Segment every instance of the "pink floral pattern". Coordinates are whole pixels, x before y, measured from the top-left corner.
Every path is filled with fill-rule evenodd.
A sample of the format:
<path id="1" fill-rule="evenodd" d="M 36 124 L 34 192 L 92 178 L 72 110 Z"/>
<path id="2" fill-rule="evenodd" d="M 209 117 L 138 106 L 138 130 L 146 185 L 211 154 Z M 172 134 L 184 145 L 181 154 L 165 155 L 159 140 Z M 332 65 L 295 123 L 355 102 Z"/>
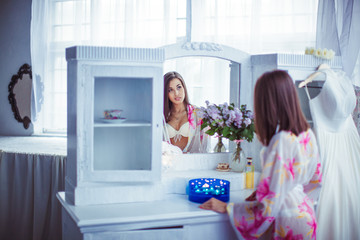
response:
<path id="1" fill-rule="evenodd" d="M 210 143 L 209 138 L 207 134 L 205 134 L 205 130 L 201 130 L 201 123 L 202 119 L 200 119 L 197 113 L 198 109 L 197 107 L 192 105 L 188 105 L 187 108 L 188 113 L 189 131 L 188 142 L 186 146 L 183 151 L 184 152 L 199 153 L 204 153 L 209 151 Z"/>
<path id="2" fill-rule="evenodd" d="M 194 106 L 190 105 L 187 105 L 188 115 L 188 121 L 190 126 L 194 129 L 196 128 L 195 124 L 194 123 L 195 121 L 194 116 L 195 110 Z"/>
<path id="3" fill-rule="evenodd" d="M 316 168 L 316 172 L 315 172 L 318 177 L 318 181 L 321 182 L 322 182 L 322 178 L 321 165 L 322 164 L 318 163 Z"/>
<path id="4" fill-rule="evenodd" d="M 288 162 L 287 163 L 284 163 L 284 167 L 291 175 L 293 180 L 295 176 L 294 170 L 294 166 L 295 158 L 291 159 L 288 159 Z M 287 164 L 288 163 L 288 166 Z"/>
<path id="5" fill-rule="evenodd" d="M 310 220 L 306 222 L 310 227 L 310 231 L 307 233 L 311 235 L 311 239 L 316 239 L 316 231 L 317 225 L 315 215 L 313 208 L 313 206 L 311 206 L 308 204 L 309 198 L 307 197 L 305 197 L 303 201 L 298 207 L 299 207 L 299 211 L 300 213 L 304 213 L 304 212 L 308 214 L 309 217 L 310 215 Z"/>
<path id="6" fill-rule="evenodd" d="M 318 198 L 321 185 L 321 166 L 315 137 L 312 131 L 309 130 L 297 136 L 289 132 L 282 131 L 276 134 L 271 141 L 268 147 L 264 150 L 262 171 L 259 183 L 256 190 L 256 201 L 231 204 L 228 205 L 228 212 L 236 229 L 243 238 L 248 239 L 256 239 L 273 226 L 272 239 L 316 239 L 316 232 L 317 224 L 313 204 Z M 284 181 L 284 176 L 291 180 Z"/>
<path id="7" fill-rule="evenodd" d="M 240 221 L 235 224 L 237 230 L 240 232 L 244 233 L 243 237 L 246 239 L 258 239 L 254 235 L 252 235 L 256 233 L 258 228 L 266 221 L 271 223 L 274 219 L 273 217 L 264 217 L 261 210 L 257 207 L 259 206 L 254 206 L 252 210 L 253 217 L 254 221 L 250 223 L 245 218 L 245 216 L 242 217 Z"/>
<path id="8" fill-rule="evenodd" d="M 309 133 L 305 133 L 307 134 L 303 134 L 301 140 L 299 141 L 301 145 L 302 144 L 306 152 L 306 150 L 307 146 L 310 141 L 310 138 Z"/>
<path id="9" fill-rule="evenodd" d="M 300 234 L 296 234 L 298 235 L 293 234 L 293 230 L 288 226 L 286 226 L 286 230 L 282 229 L 283 232 L 274 238 L 276 240 L 302 240 L 303 238 L 304 237 Z M 287 229 L 287 233 L 286 231 Z"/>
<path id="10" fill-rule="evenodd" d="M 275 193 L 270 191 L 269 185 L 270 177 L 269 177 L 261 180 L 258 186 L 257 191 L 257 199 L 261 202 L 265 197 L 272 198 L 275 196 Z"/>

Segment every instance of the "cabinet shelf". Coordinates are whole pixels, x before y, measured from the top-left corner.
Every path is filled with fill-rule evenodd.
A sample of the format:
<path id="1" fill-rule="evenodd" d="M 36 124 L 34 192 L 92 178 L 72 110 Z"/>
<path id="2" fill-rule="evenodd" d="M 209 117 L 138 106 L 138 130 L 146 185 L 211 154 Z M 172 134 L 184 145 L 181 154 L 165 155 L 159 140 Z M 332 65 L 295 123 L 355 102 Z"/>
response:
<path id="1" fill-rule="evenodd" d="M 94 123 L 94 127 L 130 127 L 151 127 L 151 123 L 149 122 L 142 121 L 130 120 L 126 120 L 125 122 L 117 123 L 106 123 L 99 121 L 95 120 Z"/>

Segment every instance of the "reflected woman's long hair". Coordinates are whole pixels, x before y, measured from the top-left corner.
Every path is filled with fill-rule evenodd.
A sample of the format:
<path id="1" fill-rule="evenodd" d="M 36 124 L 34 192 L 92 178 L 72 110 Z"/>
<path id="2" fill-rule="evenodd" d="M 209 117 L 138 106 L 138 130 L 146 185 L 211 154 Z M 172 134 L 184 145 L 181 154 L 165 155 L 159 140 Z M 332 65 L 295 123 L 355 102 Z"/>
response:
<path id="1" fill-rule="evenodd" d="M 173 71 L 166 73 L 164 76 L 164 105 L 163 112 L 166 122 L 170 121 L 169 120 L 170 115 L 173 103 L 170 100 L 168 96 L 169 91 L 169 87 L 170 81 L 176 78 L 180 80 L 183 86 L 185 94 L 184 103 L 183 101 L 186 110 L 187 112 L 187 105 L 189 105 L 189 99 L 186 85 L 184 80 L 182 76 L 178 73 L 174 71 Z"/>
<path id="2" fill-rule="evenodd" d="M 271 72 L 267 72 L 258 78 L 255 86 L 254 99 L 255 121 L 256 134 L 259 140 L 264 146 L 268 146 L 271 139 L 276 132 L 278 125 L 280 130 L 290 131 L 297 136 L 302 132 L 307 130 L 309 126 L 304 116 L 300 106 L 296 89 L 292 79 L 286 71 L 276 70 Z"/>

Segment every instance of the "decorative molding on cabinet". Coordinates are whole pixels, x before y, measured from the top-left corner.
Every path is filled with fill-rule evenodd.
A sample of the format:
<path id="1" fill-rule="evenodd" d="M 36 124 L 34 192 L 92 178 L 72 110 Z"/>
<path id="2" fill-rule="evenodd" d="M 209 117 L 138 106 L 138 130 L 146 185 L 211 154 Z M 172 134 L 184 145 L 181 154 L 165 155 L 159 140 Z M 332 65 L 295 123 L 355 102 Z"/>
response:
<path id="1" fill-rule="evenodd" d="M 276 64 L 277 67 L 291 67 L 302 68 L 317 67 L 323 63 L 329 64 L 328 65 L 333 68 L 342 68 L 341 57 L 336 55 L 333 60 L 327 60 L 316 57 L 312 55 L 297 54 L 279 53 L 270 54 L 252 55 L 251 60 L 253 66 L 259 65 L 263 65 Z"/>
<path id="2" fill-rule="evenodd" d="M 306 67 L 310 65 L 318 66 L 323 63 L 325 63 L 332 67 L 340 67 L 342 66 L 341 61 L 341 57 L 337 56 L 332 60 L 327 60 L 316 57 L 312 55 L 292 54 L 278 54 L 278 64 L 284 66 L 306 66 Z"/>
<path id="3" fill-rule="evenodd" d="M 200 51 L 198 50 L 205 51 L 223 51 L 223 47 L 219 44 L 215 43 L 203 42 L 186 42 L 180 47 L 183 49 L 187 50 L 191 50 Z"/>
<path id="4" fill-rule="evenodd" d="M 251 55 L 238 49 L 233 48 L 228 46 L 215 43 L 203 42 L 187 42 L 181 43 L 172 44 L 161 47 L 165 52 L 165 60 L 177 58 L 188 57 L 206 57 L 217 58 L 240 64 L 246 66 L 250 66 L 250 61 Z"/>
<path id="5" fill-rule="evenodd" d="M 163 50 L 158 48 L 154 49 L 150 48 L 129 48 L 107 47 L 85 46 L 75 46 L 66 49 L 66 61 L 75 60 L 95 60 L 114 61 L 139 62 L 150 62 L 163 63 L 165 58 L 165 54 Z"/>

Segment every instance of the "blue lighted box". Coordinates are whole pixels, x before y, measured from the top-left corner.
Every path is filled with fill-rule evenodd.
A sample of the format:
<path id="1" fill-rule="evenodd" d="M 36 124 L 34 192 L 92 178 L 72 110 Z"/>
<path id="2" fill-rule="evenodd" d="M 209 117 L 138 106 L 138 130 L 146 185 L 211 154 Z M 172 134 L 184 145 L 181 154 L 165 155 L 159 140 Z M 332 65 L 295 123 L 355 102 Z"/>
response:
<path id="1" fill-rule="evenodd" d="M 228 202 L 229 201 L 230 191 L 230 182 L 226 180 L 213 178 L 201 178 L 197 179 L 192 179 L 189 181 L 188 192 L 189 196 L 189 200 L 193 202 L 202 203 L 208 200 L 213 197 L 218 199 L 224 202 Z"/>

